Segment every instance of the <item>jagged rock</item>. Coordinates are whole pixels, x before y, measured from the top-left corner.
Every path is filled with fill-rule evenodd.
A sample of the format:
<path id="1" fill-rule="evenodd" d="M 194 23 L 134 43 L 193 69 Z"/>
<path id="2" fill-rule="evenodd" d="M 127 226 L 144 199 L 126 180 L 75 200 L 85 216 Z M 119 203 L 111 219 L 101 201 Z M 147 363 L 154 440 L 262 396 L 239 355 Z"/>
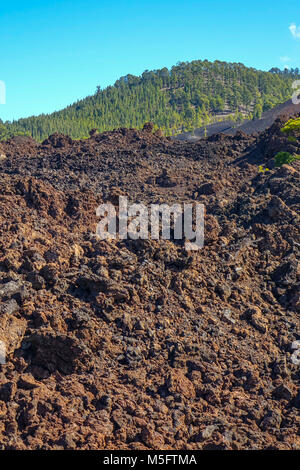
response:
<path id="1" fill-rule="evenodd" d="M 280 412 L 277 410 L 273 410 L 275 411 L 269 411 L 265 417 L 263 419 L 260 425 L 261 428 L 265 430 L 276 428 L 279 428 L 282 420 Z"/>
<path id="2" fill-rule="evenodd" d="M 268 328 L 268 321 L 263 315 L 260 308 L 255 306 L 253 306 L 246 311 L 244 315 L 255 328 L 262 333 L 266 333 Z"/>
<path id="3" fill-rule="evenodd" d="M 1 297 L 7 298 L 12 296 L 17 293 L 18 293 L 21 288 L 21 286 L 19 282 L 15 281 L 9 281 L 1 286 L 0 284 L 0 297 Z"/>
<path id="4" fill-rule="evenodd" d="M 289 260 L 284 262 L 278 267 L 277 267 L 272 276 L 273 280 L 278 283 L 283 285 L 288 286 L 292 284 L 295 284 L 298 279 L 300 279 L 300 261 L 295 258 Z"/>
<path id="5" fill-rule="evenodd" d="M 148 133 L 152 133 L 154 129 L 154 124 L 152 122 L 148 122 L 146 123 L 145 123 L 143 127 L 143 131 Z"/>
<path id="6" fill-rule="evenodd" d="M 91 129 L 89 132 L 90 137 L 93 137 L 99 134 L 99 133 L 98 129 L 94 128 L 95 129 Z"/>
<path id="7" fill-rule="evenodd" d="M 270 218 L 276 221 L 284 219 L 289 217 L 293 215 L 293 212 L 289 209 L 289 208 L 284 202 L 284 201 L 277 196 L 273 196 L 271 199 L 270 203 L 268 205 L 268 214 Z M 297 216 L 296 212 L 294 215 L 297 217 Z"/>
<path id="8" fill-rule="evenodd" d="M 16 300 L 12 299 L 0 304 L 0 315 L 3 314 L 11 314 L 15 313 L 19 310 L 19 306 Z"/>
<path id="9" fill-rule="evenodd" d="M 23 374 L 20 378 L 18 382 L 18 387 L 22 389 L 29 390 L 31 390 L 37 388 L 41 386 L 41 384 L 34 379 L 30 374 Z"/>
<path id="10" fill-rule="evenodd" d="M 62 134 L 56 133 L 53 134 L 48 137 L 48 138 L 43 141 L 42 145 L 50 145 L 55 148 L 59 148 L 64 147 L 67 145 L 71 145 L 72 143 L 72 139 L 68 136 Z"/>
<path id="11" fill-rule="evenodd" d="M 176 179 L 169 175 L 167 170 L 165 169 L 163 169 L 162 173 L 158 176 L 155 179 L 155 184 L 156 184 L 162 187 L 170 188 L 176 186 L 177 184 Z"/>
<path id="12" fill-rule="evenodd" d="M 36 272 L 32 272 L 27 275 L 27 280 L 32 284 L 32 288 L 36 290 L 39 290 L 44 289 L 46 285 L 45 282 L 44 278 L 37 273 Z"/>
<path id="13" fill-rule="evenodd" d="M 292 391 L 287 385 L 283 384 L 282 384 L 276 388 L 273 393 L 274 396 L 279 399 L 282 399 L 290 401 L 292 399 L 293 395 Z"/>
<path id="14" fill-rule="evenodd" d="M 27 324 L 26 319 L 20 319 L 16 318 L 9 313 L 4 314 L 0 315 L 0 339 L 5 345 L 6 355 L 13 353 L 16 349 L 20 347 L 22 340 L 24 336 Z"/>
<path id="15" fill-rule="evenodd" d="M 0 386 L 0 400 L 4 400 L 2 401 L 7 402 L 12 401 L 16 392 L 17 388 L 16 384 L 13 382 L 6 382 Z"/>
<path id="16" fill-rule="evenodd" d="M 205 182 L 207 183 L 203 183 L 197 190 L 197 191 L 199 195 L 210 195 L 214 194 L 219 190 L 219 186 L 217 183 L 213 182 Z"/>
<path id="17" fill-rule="evenodd" d="M 92 366 L 91 352 L 86 345 L 75 337 L 52 332 L 50 331 L 41 331 L 36 333 L 35 333 L 26 338 L 26 343 L 30 343 L 30 349 L 28 350 L 31 356 L 31 363 L 37 366 L 42 367 L 52 373 L 57 370 L 65 374 L 69 374 L 84 368 L 88 368 Z"/>

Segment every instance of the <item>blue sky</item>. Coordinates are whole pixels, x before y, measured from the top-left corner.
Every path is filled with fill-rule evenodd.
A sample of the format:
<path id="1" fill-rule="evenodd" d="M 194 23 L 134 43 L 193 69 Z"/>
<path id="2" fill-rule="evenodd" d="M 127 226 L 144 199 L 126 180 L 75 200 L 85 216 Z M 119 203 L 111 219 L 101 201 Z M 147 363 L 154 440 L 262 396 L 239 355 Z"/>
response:
<path id="1" fill-rule="evenodd" d="M 300 0 L 259 0 L 246 1 L 238 0 L 159 1 L 143 2 L 134 0 L 62 1 L 35 0 L 17 1 L 0 3 L 0 42 L 1 46 L 0 79 L 6 83 L 6 104 L 0 104 L 0 118 L 5 121 L 40 113 L 48 113 L 62 108 L 78 99 L 94 93 L 97 85 L 104 87 L 114 83 L 119 77 L 128 73 L 140 75 L 145 69 L 157 69 L 165 66 L 170 67 L 178 62 L 200 59 L 233 61 L 264 70 L 274 67 L 300 67 Z"/>

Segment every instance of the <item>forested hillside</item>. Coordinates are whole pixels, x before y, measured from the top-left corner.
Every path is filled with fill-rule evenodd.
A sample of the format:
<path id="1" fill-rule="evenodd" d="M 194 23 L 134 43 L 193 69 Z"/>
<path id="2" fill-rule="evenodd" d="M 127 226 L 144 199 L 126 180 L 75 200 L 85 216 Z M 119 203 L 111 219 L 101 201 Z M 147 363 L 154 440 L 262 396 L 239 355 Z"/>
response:
<path id="1" fill-rule="evenodd" d="M 0 123 L 0 139 L 15 133 L 29 134 L 38 140 L 42 140 L 55 131 L 67 134 L 74 138 L 82 138 L 87 136 L 90 129 L 97 128 L 101 131 L 109 130 L 119 127 L 142 127 L 146 121 L 152 121 L 168 135 L 195 128 L 219 120 L 230 118 L 238 119 L 242 117 L 259 118 L 262 112 L 289 99 L 292 93 L 291 83 L 299 76 L 299 69 L 284 72 L 274 68 L 269 72 L 259 71 L 239 63 L 195 61 L 188 63 L 180 63 L 168 70 L 167 68 L 151 71 L 146 71 L 140 76 L 128 75 L 119 79 L 114 85 L 102 90 L 98 86 L 95 94 L 77 102 L 60 111 L 51 114 L 35 116 L 11 122 Z"/>

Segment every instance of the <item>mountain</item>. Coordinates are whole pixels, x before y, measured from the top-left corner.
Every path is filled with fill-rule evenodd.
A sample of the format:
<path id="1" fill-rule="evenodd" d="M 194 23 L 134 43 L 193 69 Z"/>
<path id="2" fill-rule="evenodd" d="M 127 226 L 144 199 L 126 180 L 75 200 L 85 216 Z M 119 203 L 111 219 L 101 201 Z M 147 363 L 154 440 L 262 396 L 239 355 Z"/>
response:
<path id="1" fill-rule="evenodd" d="M 299 77 L 299 69 L 293 71 L 274 69 L 266 72 L 247 67 L 240 63 L 199 61 L 181 62 L 169 69 L 165 68 L 152 71 L 147 70 L 140 76 L 127 75 L 117 80 L 115 84 L 102 90 L 98 86 L 95 94 L 73 104 L 60 111 L 27 118 L 12 122 L 0 123 L 0 140 L 12 134 L 25 133 L 40 141 L 55 132 L 67 134 L 74 138 L 86 138 L 92 128 L 98 128 L 101 132 L 120 127 L 130 127 L 141 128 L 145 122 L 151 121 L 167 135 L 177 134 L 183 131 L 189 131 L 210 123 L 232 119 L 236 121 L 242 118 L 260 118 L 262 113 L 291 98 L 292 82 Z"/>

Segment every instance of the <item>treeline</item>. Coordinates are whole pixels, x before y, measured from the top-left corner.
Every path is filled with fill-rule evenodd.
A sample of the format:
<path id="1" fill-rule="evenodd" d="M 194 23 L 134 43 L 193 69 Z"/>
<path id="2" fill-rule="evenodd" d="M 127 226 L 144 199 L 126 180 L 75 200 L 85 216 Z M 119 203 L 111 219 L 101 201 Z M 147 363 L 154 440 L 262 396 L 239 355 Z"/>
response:
<path id="1" fill-rule="evenodd" d="M 273 73 L 280 75 L 293 77 L 294 79 L 300 76 L 300 72 L 299 68 L 292 68 L 290 69 L 286 68 L 282 70 L 278 68 L 273 68 L 269 70 L 269 72 L 275 74 Z"/>
<path id="2" fill-rule="evenodd" d="M 141 76 L 127 75 L 117 80 L 115 84 L 102 90 L 98 86 L 95 94 L 77 102 L 60 111 L 27 118 L 12 122 L 0 123 L 0 138 L 4 138 L 13 133 L 25 133 L 41 141 L 54 132 L 65 133 L 74 138 L 86 138 L 90 129 L 97 128 L 101 131 L 110 130 L 120 127 L 132 127 L 141 128 L 145 122 L 152 121 L 167 135 L 200 127 L 214 121 L 233 117 L 237 120 L 243 117 L 259 118 L 263 112 L 289 99 L 292 93 L 291 85 L 297 74 L 286 73 L 276 69 L 266 72 L 246 67 L 240 63 L 213 62 L 205 61 L 181 62 L 169 69 L 165 68 L 151 71 L 146 70 Z"/>

